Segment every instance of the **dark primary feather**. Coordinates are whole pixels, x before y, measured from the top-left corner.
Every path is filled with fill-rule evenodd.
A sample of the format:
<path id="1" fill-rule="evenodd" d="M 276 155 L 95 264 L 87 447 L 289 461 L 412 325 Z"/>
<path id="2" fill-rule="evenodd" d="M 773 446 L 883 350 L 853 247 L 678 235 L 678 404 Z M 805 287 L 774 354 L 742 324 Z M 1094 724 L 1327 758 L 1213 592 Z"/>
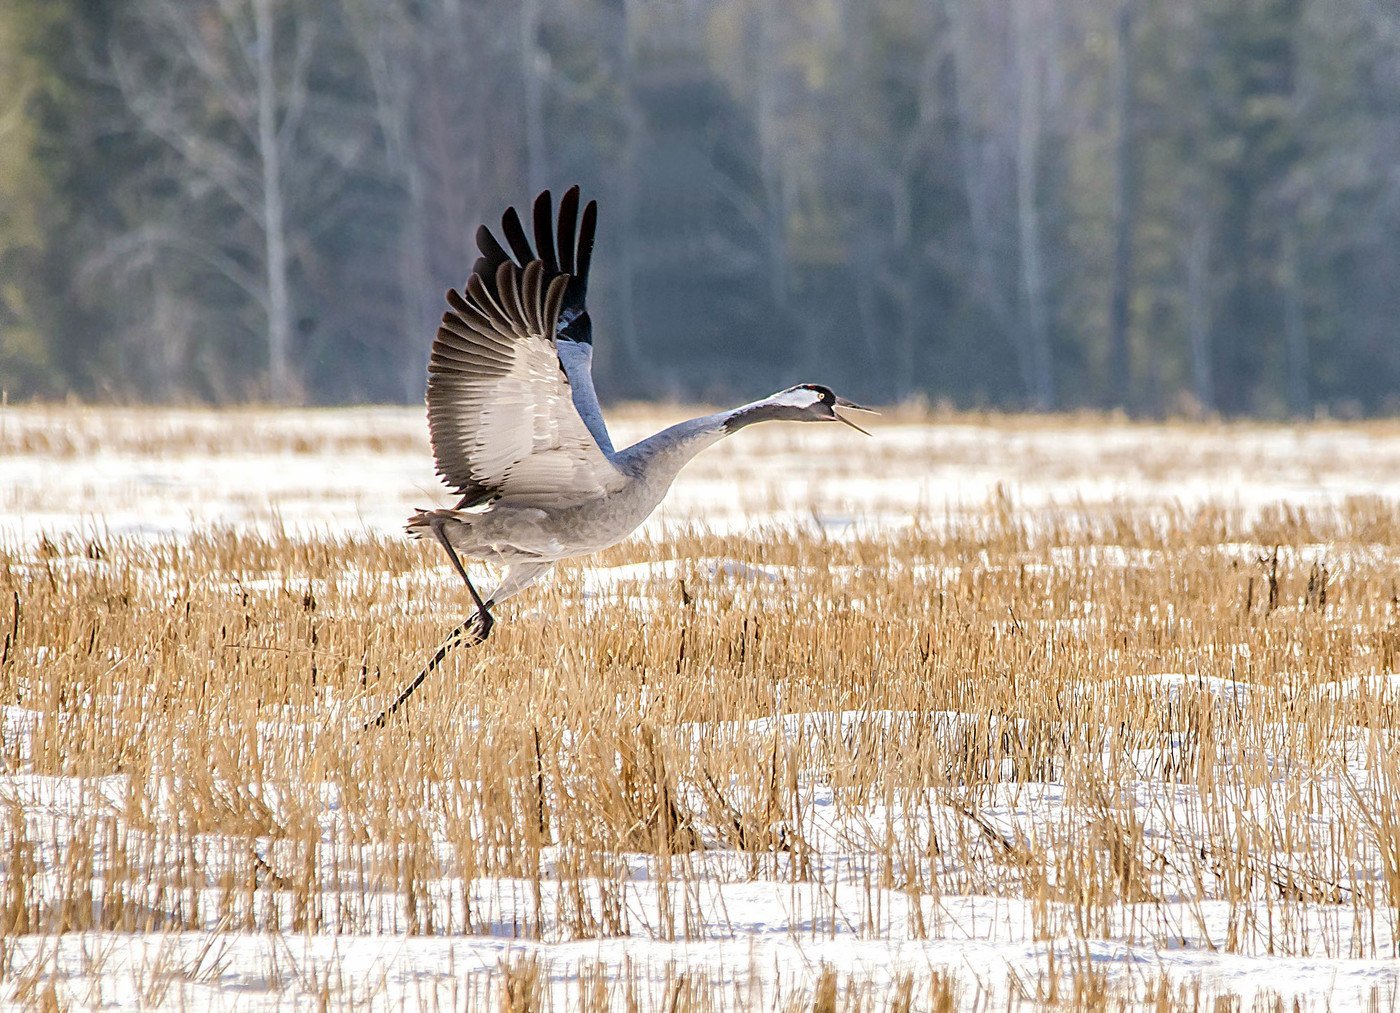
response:
<path id="1" fill-rule="evenodd" d="M 565 273 L 572 273 L 574 269 L 574 241 L 579 195 L 578 187 L 570 187 L 561 200 L 558 219 L 558 246 L 560 254 L 560 268 Z"/>
<path id="2" fill-rule="evenodd" d="M 493 280 L 498 265 L 510 259 L 487 226 L 483 224 L 478 227 L 476 235 L 476 241 L 482 255 L 476 262 L 473 268 L 473 273 Z"/>
<path id="3" fill-rule="evenodd" d="M 537 196 L 533 206 L 533 223 L 540 260 L 544 263 L 546 270 L 552 273 L 560 272 L 555 245 L 550 192 L 546 190 Z"/>
<path id="4" fill-rule="evenodd" d="M 516 210 L 513 206 L 507 209 L 502 218 L 502 229 L 511 251 L 518 265 L 522 266 L 536 259 Z"/>
<path id="5" fill-rule="evenodd" d="M 576 282 L 581 286 L 579 298 L 581 304 L 582 296 L 586 289 L 595 237 L 597 216 L 597 201 L 590 201 L 585 208 L 577 246 L 575 268 L 571 273 Z"/>

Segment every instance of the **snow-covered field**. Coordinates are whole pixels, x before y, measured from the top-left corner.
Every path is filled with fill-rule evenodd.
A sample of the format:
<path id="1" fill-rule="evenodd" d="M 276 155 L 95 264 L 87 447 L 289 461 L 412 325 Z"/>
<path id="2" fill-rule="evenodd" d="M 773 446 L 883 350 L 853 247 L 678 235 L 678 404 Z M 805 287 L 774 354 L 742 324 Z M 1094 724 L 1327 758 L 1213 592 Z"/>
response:
<path id="1" fill-rule="evenodd" d="M 1299 506 L 1337 503 L 1352 495 L 1400 499 L 1400 426 L 1150 426 L 1073 420 L 916 423 L 894 419 L 869 441 L 839 426 L 767 426 L 751 429 L 707 452 L 690 465 L 649 527 L 659 533 L 698 519 L 712 531 L 749 530 L 764 524 L 895 527 L 957 511 L 981 511 L 998 487 L 1011 491 L 1022 508 L 1115 502 L 1153 505 L 1214 503 L 1251 508 L 1280 501 Z M 449 501 L 433 473 L 421 409 L 381 408 L 289 412 L 221 412 L 145 410 L 0 409 L 0 536 L 14 542 L 61 530 L 103 531 L 115 536 L 180 534 L 197 527 L 232 525 L 301 532 L 370 531 L 397 534 L 412 508 Z M 612 425 L 619 447 L 687 416 L 684 410 L 633 409 Z"/>
<path id="2" fill-rule="evenodd" d="M 482 657 L 458 659 L 399 722 L 376 736 L 360 728 L 455 618 L 461 590 L 438 558 L 398 542 L 409 509 L 441 502 L 418 411 L 98 411 L 0 409 L 0 811 L 0 1002 L 73 1007 L 430 1007 L 905 1008 L 1245 1004 L 1391 1008 L 1400 1003 L 1400 598 L 1400 426 L 1142 426 L 1087 420 L 888 421 L 869 442 L 839 427 L 759 426 L 696 461 L 636 546 L 613 550 L 520 601 Z M 680 416 L 631 408 L 614 428 L 624 443 Z"/>

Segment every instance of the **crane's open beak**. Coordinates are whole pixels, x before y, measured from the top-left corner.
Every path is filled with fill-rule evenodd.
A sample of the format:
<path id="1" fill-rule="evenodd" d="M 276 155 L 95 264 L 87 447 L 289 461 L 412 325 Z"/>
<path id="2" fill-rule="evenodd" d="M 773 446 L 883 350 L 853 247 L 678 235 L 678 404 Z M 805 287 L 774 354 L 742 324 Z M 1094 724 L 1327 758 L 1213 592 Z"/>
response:
<path id="1" fill-rule="evenodd" d="M 871 414 L 880 414 L 873 409 L 859 405 L 837 395 L 832 413 L 836 420 L 868 436 L 873 435 L 839 413 L 836 409 L 845 409 L 849 411 L 865 412 Z"/>

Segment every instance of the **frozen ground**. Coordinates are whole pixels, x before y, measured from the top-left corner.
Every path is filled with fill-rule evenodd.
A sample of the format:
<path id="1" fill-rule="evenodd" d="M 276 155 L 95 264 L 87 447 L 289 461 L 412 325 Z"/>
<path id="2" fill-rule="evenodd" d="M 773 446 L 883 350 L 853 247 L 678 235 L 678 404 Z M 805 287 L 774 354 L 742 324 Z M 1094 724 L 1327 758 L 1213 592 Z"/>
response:
<path id="1" fill-rule="evenodd" d="M 647 528 L 654 532 L 699 520 L 714 531 L 746 529 L 763 522 L 825 527 L 828 531 L 908 524 L 912 516 L 981 509 L 1000 486 L 1022 507 L 1108 503 L 1191 505 L 1207 501 L 1250 509 L 1266 504 L 1323 505 L 1361 494 L 1400 499 L 1400 426 L 1150 426 L 1072 421 L 917 424 L 877 421 L 878 435 L 870 441 L 840 426 L 760 426 L 707 451 L 687 468 Z M 298 531 L 400 531 L 407 513 L 420 506 L 450 503 L 433 473 L 422 411 L 410 408 L 226 413 L 110 409 L 78 418 L 70 409 L 0 409 L 0 538 L 13 542 L 69 530 L 117 535 L 176 535 L 197 526 L 242 525 Z M 613 425 L 615 444 L 626 445 L 686 416 L 684 410 L 633 410 Z"/>
<path id="2" fill-rule="evenodd" d="M 562 913 L 580 909 L 549 870 L 571 856 L 546 847 L 539 880 L 479 877 L 468 886 L 451 877 L 427 881 L 418 902 L 435 908 L 434 920 L 460 929 L 427 936 L 408 932 L 418 914 L 401 904 L 391 882 L 366 890 L 351 870 L 375 865 L 372 849 L 348 845 L 337 791 L 325 784 L 320 867 L 341 878 L 344 910 L 337 912 L 333 889 L 323 917 L 351 926 L 336 934 L 230 932 L 217 915 L 217 893 L 209 889 L 206 932 L 20 934 L 4 944 L 16 996 L 40 997 L 50 985 L 61 1000 L 83 1008 L 177 1007 L 241 1010 L 316 1004 L 318 997 L 381 1008 L 459 1008 L 497 1001 L 502 968 L 534 960 L 554 1009 L 577 1008 L 582 982 L 603 981 L 620 1007 L 630 981 L 650 1008 L 664 1008 L 669 987 L 680 981 L 734 1008 L 772 1008 L 810 995 L 815 979 L 827 968 L 883 1003 L 901 977 L 952 976 L 963 1009 L 1038 1006 L 1056 981 L 1064 998 L 1087 969 L 1128 1000 L 1166 984 L 1184 996 L 1282 1000 L 1292 1008 L 1394 1008 L 1400 997 L 1395 911 L 1369 909 L 1352 894 L 1367 874 L 1339 886 L 1335 872 L 1318 872 L 1304 852 L 1288 863 L 1261 861 L 1262 889 L 1234 901 L 1193 899 L 1210 873 L 1211 803 L 1185 782 L 1162 775 L 1171 745 L 1160 750 L 1104 751 L 1139 767 L 1130 796 L 1113 799 L 1104 817 L 1139 827 L 1160 860 L 1144 884 L 1143 903 L 1116 906 L 1108 921 L 1085 934 L 1075 905 L 980 893 L 913 893 L 876 884 L 892 832 L 923 852 L 937 841 L 973 840 L 971 848 L 949 849 L 941 875 L 956 879 L 959 867 L 995 865 L 1008 851 L 1055 839 L 1066 821 L 1086 818 L 1062 783 L 1005 778 L 970 805 L 952 797 L 909 808 L 878 799 L 841 800 L 817 769 L 805 778 L 808 807 L 793 830 L 812 848 L 810 870 L 794 876 L 793 854 L 736 853 L 721 838 L 666 863 L 641 855 L 618 855 L 581 905 L 600 917 L 597 935 L 581 938 Z M 793 714 L 722 726 L 677 725 L 669 735 L 711 743 L 777 737 L 820 754 L 837 741 L 849 744 L 917 726 L 954 746 L 988 731 L 986 714 L 877 712 Z M 62 878 L 65 828 L 83 826 L 96 810 L 120 811 L 129 792 L 122 775 L 90 782 L 12 773 L 0 787 L 4 802 L 25 808 L 37 863 Z M 1321 796 L 1341 797 L 1329 787 L 1346 780 L 1359 795 L 1378 789 L 1367 737 L 1360 732 L 1339 749 L 1334 765 L 1308 774 Z M 1112 691 L 1216 694 L 1224 707 L 1249 706 L 1239 687 L 1167 673 Z M 35 715 L 14 706 L 4 710 L 4 738 L 28 756 Z M 1314 688 L 1334 701 L 1392 692 L 1389 686 L 1346 681 Z M 1271 884 L 1284 881 L 1319 894 L 1300 907 L 1280 903 Z M 1284 775 L 1252 803 L 1262 809 L 1279 806 L 1291 785 Z M 1287 767 L 1287 728 L 1279 728 L 1277 753 L 1243 760 Z M 1355 861 L 1383 876 L 1384 861 L 1359 847 Z M 1300 833 L 1326 834 L 1330 815 L 1323 810 Z M 424 828 L 449 849 L 450 829 L 432 824 Z M 284 860 L 273 842 L 262 845 L 272 866 Z M 1201 827 L 1200 838 L 1183 836 L 1184 827 Z M 290 731 L 269 723 L 270 739 Z"/>
<path id="3" fill-rule="evenodd" d="M 874 799 L 862 807 L 839 806 L 815 772 L 801 834 L 817 843 L 821 876 L 794 879 L 778 857 L 754 875 L 722 847 L 685 859 L 699 869 L 689 888 L 671 885 L 652 860 L 632 859 L 615 883 L 622 937 L 573 939 L 547 928 L 537 941 L 512 934 L 535 885 L 503 878 L 470 887 L 475 930 L 433 937 L 409 935 L 391 893 L 374 910 L 375 930 L 322 935 L 228 933 L 213 916 L 204 933 L 20 935 L 2 942 L 16 1002 L 38 1004 L 49 994 L 75 1007 L 171 1006 L 252 1009 L 333 1002 L 390 1007 L 458 1007 L 486 1001 L 504 966 L 537 960 L 558 1009 L 577 1001 L 582 982 L 605 981 L 615 1002 L 630 979 L 659 1007 L 671 982 L 697 980 L 734 1007 L 771 1006 L 808 993 L 823 966 L 868 985 L 877 999 L 904 974 L 950 973 L 959 983 L 962 1005 L 981 1008 L 1043 997 L 1051 982 L 1085 966 L 1142 995 L 1158 980 L 1239 996 L 1277 995 L 1304 1008 L 1400 1003 L 1395 908 L 1362 916 L 1342 890 L 1307 907 L 1301 924 L 1274 925 L 1268 902 L 1186 901 L 1123 906 L 1118 922 L 1095 937 L 1076 931 L 1071 908 L 980 894 L 911 897 L 906 891 L 868 886 L 880 833 L 956 836 L 969 817 L 954 807 L 905 813 Z M 1000 486 L 1024 506 L 1217 502 L 1249 509 L 1277 502 L 1323 507 L 1355 495 L 1400 500 L 1400 427 L 1180 427 L 996 422 L 929 425 L 890 423 L 870 442 L 839 428 L 767 427 L 744 434 L 691 466 L 650 528 L 656 533 L 698 521 L 717 531 L 770 524 L 866 531 L 983 507 Z M 287 413 L 109 412 L 78 421 L 66 410 L 0 412 L 0 540 L 19 547 L 65 531 L 169 539 L 209 526 L 234 525 L 296 533 L 398 532 L 410 508 L 447 501 L 432 475 L 419 410 L 383 409 Z M 1178 829 L 1203 820 L 1190 784 L 1168 784 L 1159 776 L 1171 747 L 1130 758 L 1142 766 L 1133 797 L 1115 800 L 1116 812 L 1161 840 L 1154 892 L 1186 898 L 1202 864 Z M 27 773 L 21 764 L 0 782 L 0 803 L 23 806 L 37 838 L 56 842 L 40 859 L 56 870 L 64 863 L 58 826 L 77 821 L 84 806 L 120 806 L 121 783 L 79 786 Z M 975 716 L 906 714 L 786 714 L 759 728 L 675 728 L 675 736 L 780 735 L 790 740 L 874 734 L 892 722 L 925 721 L 939 734 L 953 734 Z M 978 801 L 986 847 L 1071 820 L 1061 784 L 1010 782 Z M 1226 707 L 1248 707 L 1249 691 L 1227 680 L 1170 673 L 1139 678 L 1126 690 L 1160 698 L 1203 693 Z M 1364 793 L 1374 773 L 1360 729 L 1354 748 L 1339 750 L 1334 769 L 1313 771 L 1322 795 L 1343 798 L 1343 781 Z M 674 567 L 638 565 L 589 572 L 585 591 L 671 578 Z M 1400 698 L 1396 675 L 1313 687 L 1315 697 L 1338 701 L 1362 693 Z M 781 579 L 781 572 L 716 558 L 712 571 L 740 585 Z M 620 445 L 672 419 L 633 416 L 614 428 Z M 14 706 L 4 712 L 7 743 L 31 734 L 32 715 Z M 446 909 L 463 901 L 462 883 L 443 880 L 428 891 Z M 336 839 L 337 804 L 330 798 L 323 818 L 328 842 Z M 664 927 L 677 909 L 688 912 L 679 941 Z M 546 906 L 559 903 L 554 884 L 543 883 Z M 1382 857 L 1358 851 L 1383 876 Z"/>

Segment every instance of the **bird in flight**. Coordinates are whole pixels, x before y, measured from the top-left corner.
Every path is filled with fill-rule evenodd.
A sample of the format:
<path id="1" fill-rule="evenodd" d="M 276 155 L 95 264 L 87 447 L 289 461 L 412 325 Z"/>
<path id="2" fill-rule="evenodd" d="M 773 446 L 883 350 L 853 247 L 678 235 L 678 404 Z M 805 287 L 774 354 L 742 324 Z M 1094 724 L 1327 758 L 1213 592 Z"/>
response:
<path id="1" fill-rule="evenodd" d="M 461 499 L 453 508 L 420 510 L 408 520 L 408 533 L 440 542 L 472 598 L 476 610 L 451 635 L 422 671 L 372 724 L 382 726 L 454 647 L 483 643 L 492 631 L 492 608 L 536 582 L 560 560 L 587 555 L 618 543 L 634 532 L 661 502 L 679 471 L 699 452 L 747 425 L 763 421 L 838 422 L 866 432 L 839 412 L 870 411 L 817 384 L 801 384 L 740 407 L 680 423 L 622 450 L 613 449 L 591 378 L 593 334 L 586 298 L 597 217 L 597 201 L 589 201 L 579 217 L 579 187 L 573 186 L 561 198 L 556 219 L 550 191 L 539 193 L 532 208 L 533 244 L 514 206 L 505 211 L 500 228 L 505 245 L 483 224 L 476 233 L 480 254 L 462 292 L 452 290 L 431 350 L 426 397 L 430 436 L 438 474 Z M 473 585 L 460 557 L 487 562 L 502 569 L 500 584 L 484 599 Z"/>

